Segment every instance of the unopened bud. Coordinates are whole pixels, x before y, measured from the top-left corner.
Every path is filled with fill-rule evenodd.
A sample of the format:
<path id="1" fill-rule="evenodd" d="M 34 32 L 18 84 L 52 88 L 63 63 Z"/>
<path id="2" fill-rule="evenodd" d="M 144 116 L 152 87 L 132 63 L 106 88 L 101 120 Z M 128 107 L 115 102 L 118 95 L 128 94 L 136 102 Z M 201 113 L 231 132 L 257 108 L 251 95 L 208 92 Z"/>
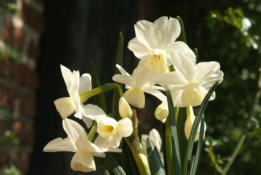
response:
<path id="1" fill-rule="evenodd" d="M 133 114 L 133 112 L 130 106 L 124 97 L 121 97 L 119 101 L 119 112 L 121 117 L 124 118 L 131 118 Z"/>
<path id="2" fill-rule="evenodd" d="M 161 121 L 162 123 L 166 123 L 165 122 L 169 114 L 168 106 L 167 103 L 162 102 L 156 109 L 154 114 L 156 118 L 157 119 Z"/>

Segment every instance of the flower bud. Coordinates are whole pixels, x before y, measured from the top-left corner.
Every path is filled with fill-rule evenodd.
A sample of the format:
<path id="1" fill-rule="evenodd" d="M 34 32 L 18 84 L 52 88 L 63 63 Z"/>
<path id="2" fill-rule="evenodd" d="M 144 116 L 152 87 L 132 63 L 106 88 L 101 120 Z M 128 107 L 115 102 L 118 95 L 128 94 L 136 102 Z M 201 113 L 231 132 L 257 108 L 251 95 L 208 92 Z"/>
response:
<path id="1" fill-rule="evenodd" d="M 121 117 L 124 118 L 131 118 L 133 114 L 133 112 L 130 106 L 124 97 L 121 97 L 119 101 L 119 112 Z"/>
<path id="2" fill-rule="evenodd" d="M 168 115 L 169 115 L 169 112 L 167 103 L 163 102 L 156 108 L 156 109 L 154 114 L 156 118 L 157 119 L 161 121 L 163 123 L 165 123 L 166 120 Z"/>
<path id="3" fill-rule="evenodd" d="M 187 120 L 185 122 L 184 132 L 185 132 L 186 139 L 189 140 L 189 139 L 191 132 L 193 124 L 196 118 L 193 113 L 193 115 L 191 115 L 190 112 L 187 116 Z M 199 128 L 198 126 L 197 132 L 195 138 L 194 142 L 195 141 L 198 141 L 200 132 L 200 129 L 201 123 L 199 123 Z M 205 137 L 206 125 L 205 121 L 204 123 L 204 131 L 203 138 Z"/>

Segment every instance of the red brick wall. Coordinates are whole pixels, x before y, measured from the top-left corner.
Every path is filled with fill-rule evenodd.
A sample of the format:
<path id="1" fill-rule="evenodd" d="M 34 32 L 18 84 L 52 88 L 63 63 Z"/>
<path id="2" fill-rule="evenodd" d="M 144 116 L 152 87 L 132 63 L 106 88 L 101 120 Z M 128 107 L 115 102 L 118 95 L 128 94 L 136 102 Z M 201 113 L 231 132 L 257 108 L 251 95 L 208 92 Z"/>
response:
<path id="1" fill-rule="evenodd" d="M 3 8 L 0 9 L 0 49 L 4 50 L 9 48 L 13 48 L 17 50 L 18 55 L 16 59 L 6 58 L 0 62 L 0 107 L 4 106 L 9 108 L 11 112 L 9 115 L 0 114 L 0 137 L 5 134 L 6 130 L 10 130 L 14 132 L 20 141 L 18 145 L 10 149 L 10 146 L 6 145 L 0 145 L 0 172 L 11 165 L 15 165 L 19 170 L 22 175 L 27 174 L 29 167 L 31 154 L 33 149 L 34 137 L 34 119 L 36 112 L 36 90 L 39 85 L 38 82 L 36 70 L 37 61 L 39 56 L 39 39 L 44 29 L 43 16 L 43 0 L 14 0 L 5 2 L 11 2 L 17 5 L 19 12 L 15 13 Z"/>

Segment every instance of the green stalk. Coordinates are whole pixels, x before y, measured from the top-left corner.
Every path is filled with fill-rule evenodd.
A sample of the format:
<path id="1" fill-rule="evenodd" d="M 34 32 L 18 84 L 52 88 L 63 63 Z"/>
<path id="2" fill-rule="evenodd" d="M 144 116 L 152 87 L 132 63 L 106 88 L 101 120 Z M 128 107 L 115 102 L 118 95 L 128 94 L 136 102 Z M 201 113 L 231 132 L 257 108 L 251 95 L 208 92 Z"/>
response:
<path id="1" fill-rule="evenodd" d="M 241 148 L 242 147 L 247 135 L 250 128 L 250 122 L 254 109 L 255 104 L 257 103 L 260 96 L 260 91 L 261 90 L 257 89 L 255 95 L 255 97 L 253 101 L 249 112 L 247 118 L 246 125 L 245 129 L 240 138 L 235 149 L 232 154 L 231 158 L 230 159 L 225 166 L 223 170 L 221 175 L 226 175 L 231 166 L 236 158 Z"/>
<path id="2" fill-rule="evenodd" d="M 166 121 L 165 134 L 165 142 L 166 154 L 166 158 L 167 162 L 165 164 L 167 165 L 167 169 L 168 175 L 172 175 L 173 174 L 171 170 L 172 170 L 173 157 L 172 156 L 173 152 L 172 147 L 171 135 L 170 122 L 170 117 L 168 116 Z"/>
<path id="3" fill-rule="evenodd" d="M 88 139 L 91 143 L 92 142 L 94 137 L 96 133 L 97 128 L 97 124 L 95 121 L 89 133 L 88 134 Z"/>
<path id="4" fill-rule="evenodd" d="M 140 175 L 149 175 L 151 174 L 149 166 L 149 164 L 145 151 L 142 146 L 138 135 L 138 124 L 137 115 L 135 110 L 133 110 L 133 115 L 132 119 L 133 125 L 133 133 L 130 137 L 126 138 L 125 139 L 128 145 L 131 150 L 132 154 L 138 168 Z"/>
<path id="5" fill-rule="evenodd" d="M 123 97 L 123 93 L 121 88 L 119 84 L 115 83 L 108 83 L 106 84 L 105 84 L 101 86 L 91 90 L 85 92 L 80 94 L 80 96 L 81 102 L 85 102 L 88 99 L 98 94 L 109 91 L 115 89 L 117 89 L 121 97 L 122 95 Z"/>

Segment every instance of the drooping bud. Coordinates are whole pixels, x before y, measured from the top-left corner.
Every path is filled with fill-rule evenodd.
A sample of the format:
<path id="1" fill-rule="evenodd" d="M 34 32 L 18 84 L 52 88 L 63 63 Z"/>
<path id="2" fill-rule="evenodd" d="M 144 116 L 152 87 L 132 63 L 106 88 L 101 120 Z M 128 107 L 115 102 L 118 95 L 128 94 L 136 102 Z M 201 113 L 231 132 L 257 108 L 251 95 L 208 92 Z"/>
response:
<path id="1" fill-rule="evenodd" d="M 196 118 L 193 112 L 193 108 L 190 106 L 186 108 L 189 108 L 189 110 L 187 110 L 187 118 L 185 122 L 184 130 L 185 134 L 187 140 L 189 140 L 189 139 L 191 132 L 193 124 Z M 197 132 L 195 138 L 194 142 L 195 141 L 198 141 L 200 132 L 200 129 L 201 123 L 199 123 L 199 128 L 198 126 Z M 204 123 L 204 131 L 203 138 L 205 137 L 206 125 L 205 121 Z"/>
<path id="2" fill-rule="evenodd" d="M 168 106 L 167 103 L 163 102 L 156 108 L 156 109 L 154 114 L 156 118 L 157 119 L 161 121 L 162 123 L 166 123 L 165 122 L 169 114 Z"/>
<path id="3" fill-rule="evenodd" d="M 130 106 L 124 97 L 121 97 L 119 101 L 119 113 L 122 118 L 132 118 L 133 112 Z"/>

